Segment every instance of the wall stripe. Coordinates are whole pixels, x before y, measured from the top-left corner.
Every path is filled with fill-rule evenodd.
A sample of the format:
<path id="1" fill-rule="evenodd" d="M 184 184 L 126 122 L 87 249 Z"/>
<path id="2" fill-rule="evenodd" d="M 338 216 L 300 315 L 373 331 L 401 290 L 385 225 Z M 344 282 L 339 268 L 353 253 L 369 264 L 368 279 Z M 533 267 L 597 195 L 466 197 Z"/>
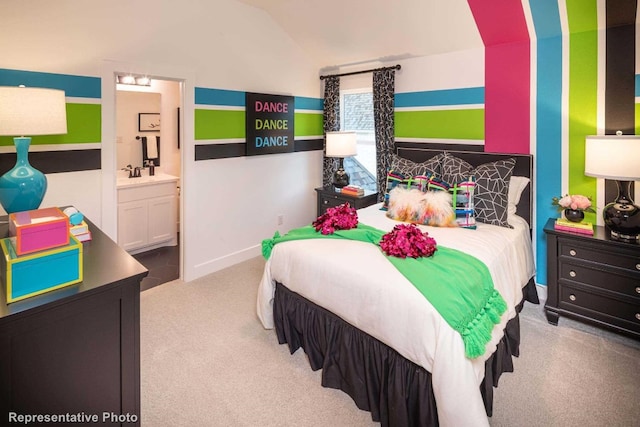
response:
<path id="1" fill-rule="evenodd" d="M 39 87 L 64 90 L 67 97 L 93 98 L 101 98 L 101 79 L 97 77 L 80 76 L 72 75 L 47 73 L 17 70 L 4 69 L 0 69 L 0 86 L 15 86 L 22 85 L 34 87 Z"/>
<path id="2" fill-rule="evenodd" d="M 484 87 L 475 87 L 471 88 L 453 89 L 413 92 L 396 93 L 394 98 L 395 108 L 438 106 L 474 104 L 484 104 Z"/>
<path id="3" fill-rule="evenodd" d="M 607 0 L 606 5 L 606 65 L 605 116 L 605 134 L 613 135 L 619 130 L 626 135 L 635 134 L 635 106 L 636 28 L 635 21 L 637 4 L 636 0 Z M 604 199 L 605 203 L 617 199 L 617 186 L 614 180 L 605 180 L 605 190 Z M 634 184 L 632 182 L 629 194 L 634 195 Z"/>
<path id="4" fill-rule="evenodd" d="M 485 46 L 485 151 L 529 154 L 530 124 L 530 54 L 528 29 L 521 2 L 517 1 L 506 1 L 488 2 L 481 0 L 467 0 Z"/>
<path id="5" fill-rule="evenodd" d="M 198 107 L 194 112 L 194 130 L 195 140 L 199 142 L 195 147 L 195 160 L 205 160 L 244 156 L 246 151 L 245 102 L 246 92 L 230 90 L 203 88 L 195 88 L 195 102 Z M 294 151 L 322 150 L 322 139 L 318 140 L 323 134 L 322 116 L 323 100 L 319 98 L 301 97 L 294 97 L 294 134 L 296 138 L 294 142 Z"/>
<path id="6" fill-rule="evenodd" d="M 542 229 L 547 218 L 558 216 L 557 212 L 550 202 L 553 197 L 561 195 L 562 170 L 562 32 L 557 0 L 530 2 L 537 43 L 536 117 L 536 148 L 534 160 L 536 167 L 535 209 L 536 227 L 533 238 L 536 242 L 536 283 L 546 284 L 546 240 Z"/>
<path id="7" fill-rule="evenodd" d="M 569 31 L 569 88 L 568 99 L 569 103 L 568 144 L 568 190 L 570 194 L 580 194 L 595 198 L 597 191 L 595 178 L 584 176 L 585 146 L 585 136 L 597 134 L 598 52 L 598 33 L 597 0 L 566 0 Z M 586 220 L 592 222 L 596 222 L 595 214 L 587 213 Z"/>
<path id="8" fill-rule="evenodd" d="M 452 139 L 463 139 L 480 140 L 484 139 L 484 131 L 485 115 L 483 109 L 459 109 L 457 110 L 402 111 L 397 111 L 394 113 L 395 121 L 395 134 L 396 138 L 429 138 Z"/>

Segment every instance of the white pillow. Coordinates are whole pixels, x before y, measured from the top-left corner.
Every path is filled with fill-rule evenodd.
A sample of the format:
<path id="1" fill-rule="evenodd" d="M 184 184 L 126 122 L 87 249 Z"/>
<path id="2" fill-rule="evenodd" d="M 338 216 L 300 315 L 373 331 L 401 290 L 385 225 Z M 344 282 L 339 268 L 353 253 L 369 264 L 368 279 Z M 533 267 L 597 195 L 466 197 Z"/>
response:
<path id="1" fill-rule="evenodd" d="M 508 215 L 515 215 L 519 201 L 524 190 L 529 183 L 530 179 L 526 177 L 520 176 L 511 176 L 509 184 L 508 193 Z"/>

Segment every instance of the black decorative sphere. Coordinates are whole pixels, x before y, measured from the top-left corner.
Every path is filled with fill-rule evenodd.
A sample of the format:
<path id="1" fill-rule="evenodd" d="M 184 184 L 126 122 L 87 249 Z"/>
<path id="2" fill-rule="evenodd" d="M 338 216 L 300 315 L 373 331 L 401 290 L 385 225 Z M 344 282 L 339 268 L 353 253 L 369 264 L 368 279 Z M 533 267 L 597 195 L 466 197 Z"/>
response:
<path id="1" fill-rule="evenodd" d="M 584 211 L 575 209 L 565 209 L 564 212 L 566 219 L 572 222 L 581 222 L 584 218 L 585 216 Z"/>
<path id="2" fill-rule="evenodd" d="M 603 211 L 603 216 L 605 224 L 611 231 L 612 238 L 627 242 L 638 242 L 638 237 L 640 234 L 640 208 L 632 203 L 626 202 L 624 203 L 613 202 L 607 205 Z"/>

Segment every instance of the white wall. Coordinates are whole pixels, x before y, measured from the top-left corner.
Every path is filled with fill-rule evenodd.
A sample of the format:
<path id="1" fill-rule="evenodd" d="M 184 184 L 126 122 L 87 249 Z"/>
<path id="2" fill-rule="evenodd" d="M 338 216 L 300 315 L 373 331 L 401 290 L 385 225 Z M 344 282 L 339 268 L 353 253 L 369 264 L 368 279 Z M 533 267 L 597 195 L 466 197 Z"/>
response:
<path id="1" fill-rule="evenodd" d="M 0 68 L 102 77 L 102 185 L 97 184 L 93 172 L 79 172 L 75 178 L 83 182 L 82 193 L 76 195 L 78 204 L 95 203 L 98 194 L 102 214 L 90 215 L 112 237 L 116 236 L 115 182 L 116 152 L 114 71 L 135 72 L 184 81 L 184 140 L 182 144 L 182 232 L 184 256 L 183 277 L 189 280 L 258 254 L 261 240 L 272 235 L 276 228 L 276 215 L 284 214 L 286 227 L 295 227 L 310 222 L 315 216 L 315 187 L 321 184 L 321 152 L 314 152 L 195 162 L 193 131 L 194 87 L 201 87 L 321 97 L 317 71 L 303 50 L 262 11 L 231 0 L 194 0 L 185 2 L 144 0 L 132 1 L 88 2 L 80 0 L 33 1 L 3 0 L 0 4 L 0 27 L 5 35 L 15 35 L 0 38 Z M 61 201 L 68 197 L 69 186 L 50 185 L 51 200 Z"/>

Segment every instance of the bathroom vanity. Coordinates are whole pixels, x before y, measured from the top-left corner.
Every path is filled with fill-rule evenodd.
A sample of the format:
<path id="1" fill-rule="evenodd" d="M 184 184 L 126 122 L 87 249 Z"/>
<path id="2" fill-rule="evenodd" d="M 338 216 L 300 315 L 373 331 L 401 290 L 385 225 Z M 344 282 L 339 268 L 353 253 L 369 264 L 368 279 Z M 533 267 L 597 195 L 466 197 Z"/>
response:
<path id="1" fill-rule="evenodd" d="M 118 206 L 118 244 L 128 252 L 134 254 L 164 246 L 175 246 L 177 242 L 177 195 L 178 177 L 162 173 L 157 173 L 152 176 L 146 175 L 136 178 L 129 178 L 125 176 L 119 176 L 117 180 Z"/>

